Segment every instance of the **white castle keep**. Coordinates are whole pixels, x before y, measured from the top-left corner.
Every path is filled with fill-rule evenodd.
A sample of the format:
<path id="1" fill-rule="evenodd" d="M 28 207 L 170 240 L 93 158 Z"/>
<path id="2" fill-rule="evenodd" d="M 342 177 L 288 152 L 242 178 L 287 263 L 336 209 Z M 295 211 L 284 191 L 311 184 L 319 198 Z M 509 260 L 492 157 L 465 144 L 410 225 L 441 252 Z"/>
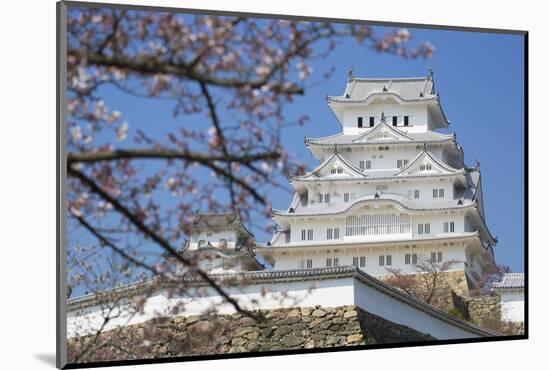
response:
<path id="1" fill-rule="evenodd" d="M 275 259 L 274 269 L 311 268 L 323 266 L 352 265 L 360 268 L 372 275 L 379 276 L 387 274 L 387 267 L 396 267 L 406 271 L 421 258 L 439 262 L 453 259 L 462 262 L 453 268 L 462 269 L 473 283 L 494 269 L 493 248 L 496 243 L 485 222 L 482 187 L 479 165 L 472 168 L 465 166 L 463 151 L 457 142 L 455 134 L 442 134 L 435 131 L 450 125 L 444 114 L 431 73 L 427 77 L 394 79 L 369 79 L 349 77 L 343 96 L 328 96 L 327 101 L 342 127 L 342 132 L 332 136 L 314 139 L 306 138 L 305 143 L 321 164 L 305 175 L 291 177 L 290 182 L 296 192 L 288 210 L 273 210 L 273 217 L 280 227 L 267 247 Z"/>
<path id="2" fill-rule="evenodd" d="M 436 262 L 457 261 L 450 270 L 464 270 L 469 284 L 476 285 L 484 274 L 495 272 L 493 249 L 496 243 L 485 222 L 482 186 L 479 164 L 469 167 L 465 165 L 463 152 L 454 135 L 436 132 L 449 126 L 435 89 L 432 71 L 426 77 L 377 79 L 349 77 L 343 96 L 327 96 L 327 102 L 342 127 L 342 133 L 322 138 L 306 138 L 304 142 L 321 164 L 310 172 L 289 179 L 295 193 L 288 210 L 272 210 L 272 215 L 279 227 L 267 245 L 257 244 L 252 253 L 272 262 L 273 270 L 307 269 L 348 265 L 357 267 L 371 275 L 380 277 L 389 274 L 388 268 L 398 268 L 404 272 L 414 272 L 413 266 L 423 259 Z M 190 249 L 196 249 L 207 239 L 196 240 L 199 235 L 190 235 Z M 225 239 L 212 228 L 209 233 L 211 240 Z"/>

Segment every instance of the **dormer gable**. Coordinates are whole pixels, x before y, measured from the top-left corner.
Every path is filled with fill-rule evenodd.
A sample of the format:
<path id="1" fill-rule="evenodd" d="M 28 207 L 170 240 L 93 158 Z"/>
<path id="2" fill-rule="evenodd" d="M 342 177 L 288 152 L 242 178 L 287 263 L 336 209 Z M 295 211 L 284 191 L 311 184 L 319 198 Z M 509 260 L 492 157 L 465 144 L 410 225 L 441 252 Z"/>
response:
<path id="1" fill-rule="evenodd" d="M 461 172 L 461 171 L 449 166 L 440 160 L 431 152 L 424 150 L 409 164 L 396 173 L 397 176 L 407 176 L 438 175 L 438 174 L 445 175 L 457 173 Z"/>
<path id="2" fill-rule="evenodd" d="M 353 143 L 374 143 L 397 142 L 403 142 L 412 141 L 413 139 L 407 136 L 406 137 L 406 133 L 390 126 L 386 122 L 381 122 L 373 128 L 353 141 Z"/>
<path id="3" fill-rule="evenodd" d="M 316 168 L 307 174 L 300 176 L 294 176 L 293 179 L 328 178 L 326 179 L 335 178 L 355 177 L 360 178 L 365 176 L 360 168 L 357 167 L 341 154 L 335 151 L 335 152 Z"/>

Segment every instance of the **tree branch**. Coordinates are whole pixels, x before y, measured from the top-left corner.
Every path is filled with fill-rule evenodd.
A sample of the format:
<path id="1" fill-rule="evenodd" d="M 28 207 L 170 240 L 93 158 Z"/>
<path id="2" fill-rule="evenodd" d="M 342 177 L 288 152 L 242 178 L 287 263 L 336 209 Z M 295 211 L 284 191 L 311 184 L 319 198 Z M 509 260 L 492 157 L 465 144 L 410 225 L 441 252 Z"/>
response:
<path id="1" fill-rule="evenodd" d="M 141 232 L 155 242 L 171 256 L 188 267 L 193 268 L 200 277 L 205 281 L 221 296 L 234 307 L 237 311 L 250 316 L 251 314 L 242 308 L 236 300 L 228 295 L 208 274 L 196 266 L 190 261 L 184 258 L 164 239 L 153 231 L 147 226 L 134 214 L 126 207 L 96 184 L 96 183 L 82 172 L 72 167 L 68 167 L 68 175 L 77 178 L 93 192 L 111 204 L 117 211 L 123 215 Z"/>
<path id="2" fill-rule="evenodd" d="M 262 88 L 270 79 L 264 78 L 252 80 L 233 78 L 226 78 L 200 74 L 186 64 L 169 61 L 153 61 L 150 56 L 139 56 L 128 58 L 113 55 L 109 56 L 88 50 L 85 55 L 87 63 L 107 67 L 114 67 L 120 69 L 126 69 L 146 75 L 154 75 L 159 73 L 172 75 L 192 81 L 201 81 L 211 85 L 226 88 L 240 88 L 248 86 L 254 89 Z M 285 84 L 271 85 L 272 89 L 282 93 L 303 95 L 304 89 L 294 84 Z M 78 49 L 68 49 L 68 55 L 78 56 L 80 54 Z"/>
<path id="3" fill-rule="evenodd" d="M 100 152 L 71 154 L 68 155 L 68 166 L 71 170 L 71 164 L 78 162 L 87 163 L 112 160 L 131 159 L 183 159 L 197 162 L 213 170 L 215 173 L 224 177 L 228 180 L 237 184 L 247 191 L 255 200 L 263 205 L 267 204 L 266 200 L 251 186 L 242 179 L 236 176 L 229 170 L 223 168 L 215 164 L 215 161 L 237 162 L 248 163 L 255 160 L 270 158 L 276 154 L 277 158 L 280 154 L 276 152 L 253 155 L 247 155 L 240 157 L 213 156 L 195 153 L 193 156 L 188 152 L 182 152 L 166 150 L 154 150 L 121 150 Z"/>
<path id="4" fill-rule="evenodd" d="M 277 160 L 280 156 L 280 152 L 276 151 L 254 154 L 247 154 L 239 156 L 231 155 L 224 155 L 208 154 L 184 150 L 186 151 L 164 149 L 119 149 L 115 150 L 90 152 L 72 153 L 68 154 L 67 162 L 69 166 L 75 163 L 91 163 L 105 161 L 129 159 L 180 159 L 190 161 L 195 161 L 200 163 L 220 161 L 221 162 L 237 162 L 245 164 L 260 160 Z"/>

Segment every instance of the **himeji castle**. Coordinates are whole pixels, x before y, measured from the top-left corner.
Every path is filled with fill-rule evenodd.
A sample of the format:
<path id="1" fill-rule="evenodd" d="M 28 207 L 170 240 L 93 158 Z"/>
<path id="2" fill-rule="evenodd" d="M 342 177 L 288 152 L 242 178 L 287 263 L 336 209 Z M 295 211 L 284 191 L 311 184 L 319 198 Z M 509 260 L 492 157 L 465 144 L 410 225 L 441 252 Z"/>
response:
<path id="1" fill-rule="evenodd" d="M 493 249 L 497 241 L 490 233 L 485 220 L 482 185 L 479 163 L 471 167 L 464 164 L 464 153 L 454 134 L 444 134 L 436 131 L 449 127 L 449 122 L 444 115 L 431 70 L 426 77 L 372 79 L 349 76 L 344 93 L 340 96 L 327 96 L 327 103 L 341 125 L 342 131 L 335 135 L 318 138 L 305 138 L 305 144 L 320 164 L 309 172 L 289 179 L 295 193 L 288 209 L 271 211 L 279 229 L 267 245 L 258 249 L 263 255 L 270 255 L 275 261 L 273 269 L 305 269 L 347 265 L 357 267 L 371 275 L 382 276 L 389 274 L 388 268 L 398 268 L 407 273 L 422 259 L 438 262 L 456 260 L 452 270 L 463 270 L 470 283 L 475 284 L 485 274 L 495 272 Z"/>
<path id="2" fill-rule="evenodd" d="M 322 138 L 306 138 L 305 143 L 321 164 L 310 172 L 289 178 L 295 193 L 288 209 L 271 211 L 278 228 L 269 243 L 257 243 L 237 213 L 195 214 L 186 226 L 188 239 L 184 242 L 180 251 L 182 257 L 198 263 L 199 267 L 245 310 L 274 310 L 300 307 L 313 316 L 320 317 L 336 307 L 351 307 L 439 339 L 453 339 L 490 337 L 496 334 L 432 306 L 391 286 L 383 278 L 392 272 L 387 268 L 398 268 L 405 272 L 414 272 L 413 267 L 425 259 L 439 263 L 452 260 L 453 280 L 468 290 L 482 280 L 484 274 L 495 272 L 493 249 L 497 241 L 486 227 L 479 165 L 470 168 L 464 164 L 463 152 L 454 135 L 436 132 L 450 125 L 443 112 L 431 73 L 427 77 L 395 79 L 370 79 L 349 77 L 343 96 L 328 96 L 327 101 L 342 127 L 342 133 Z M 109 330 L 117 327 L 142 323 L 155 318 L 173 316 L 184 307 L 183 315 L 233 314 L 236 310 L 207 282 L 172 256 L 167 256 L 177 267 L 176 280 L 184 285 L 185 292 L 174 290 L 175 282 L 157 277 L 111 289 L 109 294 L 88 294 L 68 299 L 67 330 L 69 337 L 85 335 L 100 327 Z M 117 296 L 138 297 L 142 300 L 126 300 L 119 311 L 124 313 L 111 318 L 104 301 Z M 135 315 L 131 302 L 145 302 Z M 355 313 L 342 316 L 349 322 Z M 343 341 L 355 340 L 352 335 Z"/>

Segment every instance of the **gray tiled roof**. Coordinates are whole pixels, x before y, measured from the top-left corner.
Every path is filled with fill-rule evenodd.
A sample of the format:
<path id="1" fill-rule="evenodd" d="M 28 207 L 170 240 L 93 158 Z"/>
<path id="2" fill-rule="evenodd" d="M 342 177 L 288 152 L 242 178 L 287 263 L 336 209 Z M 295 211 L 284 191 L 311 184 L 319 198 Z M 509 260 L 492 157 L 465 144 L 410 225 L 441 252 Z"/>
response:
<path id="1" fill-rule="evenodd" d="M 360 134 L 346 135 L 340 133 L 338 134 L 320 138 L 305 138 L 306 144 L 323 145 L 361 145 L 370 144 L 367 142 L 354 142 L 365 134 L 364 133 Z M 409 143 L 438 142 L 441 142 L 453 140 L 455 136 L 452 134 L 448 135 L 430 131 L 419 133 L 407 133 L 403 132 L 406 136 L 412 139 Z M 380 145 L 380 142 L 372 142 L 372 144 Z M 399 143 L 408 143 L 402 141 L 396 141 Z M 392 143 L 391 141 L 387 141 L 387 143 Z"/>
<path id="2" fill-rule="evenodd" d="M 303 175 L 293 176 L 291 178 L 298 179 L 306 179 L 316 175 L 335 158 L 340 160 L 347 168 L 349 170 L 359 176 L 365 176 L 362 170 L 354 164 L 348 159 L 344 156 L 337 152 L 335 152 L 330 156 L 317 167 L 311 171 Z"/>
<path id="3" fill-rule="evenodd" d="M 346 158 L 342 155 L 334 154 L 327 159 L 320 165 L 317 168 L 303 176 L 290 176 L 291 181 L 349 181 L 355 181 L 359 179 L 356 177 L 334 177 L 320 178 L 312 176 L 328 163 L 336 155 L 349 166 L 354 168 L 356 173 L 363 177 L 358 180 L 375 180 L 394 179 L 398 176 L 405 176 L 409 178 L 443 177 L 461 175 L 465 173 L 466 168 L 456 169 L 448 165 L 439 159 L 429 151 L 422 151 L 408 165 L 399 169 L 373 170 L 362 170 L 358 168 Z M 429 157 L 433 162 L 450 172 L 448 173 L 433 173 L 429 172 L 425 173 L 406 174 L 406 171 L 414 166 L 417 161 L 424 155 Z M 468 177 L 468 184 L 472 180 Z"/>
<path id="4" fill-rule="evenodd" d="M 315 215 L 331 215 L 343 213 L 355 206 L 361 203 L 383 200 L 394 201 L 406 209 L 415 211 L 430 210 L 438 210 L 462 208 L 470 206 L 475 203 L 470 199 L 461 199 L 463 204 L 458 204 L 459 199 L 447 200 L 420 200 L 412 199 L 402 195 L 389 193 L 379 193 L 377 199 L 376 194 L 371 194 L 361 197 L 350 203 L 343 203 L 343 202 L 332 204 L 328 207 L 326 204 L 302 207 L 295 208 L 293 213 L 290 213 L 286 210 L 277 210 L 275 209 L 271 212 L 275 215 L 295 216 L 295 217 Z"/>
<path id="5" fill-rule="evenodd" d="M 524 288 L 524 273 L 505 273 L 501 281 L 492 284 L 493 288 L 500 289 L 513 289 Z"/>
<path id="6" fill-rule="evenodd" d="M 225 226 L 230 225 L 240 225 L 241 221 L 240 216 L 236 213 L 206 213 L 204 214 L 198 214 L 194 216 L 192 222 L 191 220 L 191 225 L 197 227 Z"/>
<path id="7" fill-rule="evenodd" d="M 414 101 L 431 100 L 437 97 L 434 91 L 434 87 L 433 80 L 429 77 L 418 77 L 414 78 L 377 79 L 367 78 L 350 78 L 343 96 L 328 96 L 329 101 L 357 102 L 364 101 L 374 94 L 391 94 L 396 96 L 405 101 Z"/>

